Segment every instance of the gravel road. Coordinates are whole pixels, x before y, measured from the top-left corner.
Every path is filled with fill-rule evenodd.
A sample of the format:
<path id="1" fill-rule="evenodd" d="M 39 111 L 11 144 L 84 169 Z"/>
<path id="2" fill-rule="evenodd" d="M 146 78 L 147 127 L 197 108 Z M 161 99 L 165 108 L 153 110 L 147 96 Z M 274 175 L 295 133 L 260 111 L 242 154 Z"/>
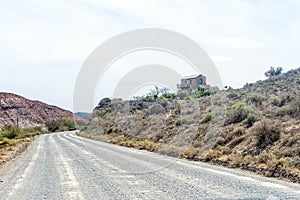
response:
<path id="1" fill-rule="evenodd" d="M 271 199 L 300 199 L 300 185 L 275 180 L 237 171 L 195 162 L 187 161 L 143 151 L 127 148 L 79 137 L 72 132 L 42 135 L 35 140 L 21 157 L 9 163 L 0 170 L 0 199 L 10 199 L 14 200 L 33 199 L 106 199 Z"/>

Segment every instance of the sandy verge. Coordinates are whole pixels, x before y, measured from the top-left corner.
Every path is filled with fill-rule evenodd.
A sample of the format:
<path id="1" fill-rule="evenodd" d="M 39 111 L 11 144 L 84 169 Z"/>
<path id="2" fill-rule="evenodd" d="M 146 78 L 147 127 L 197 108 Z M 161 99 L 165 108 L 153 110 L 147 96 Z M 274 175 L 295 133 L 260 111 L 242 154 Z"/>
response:
<path id="1" fill-rule="evenodd" d="M 12 139 L 12 143 L 14 143 L 10 145 L 8 144 L 0 144 L 0 168 L 1 168 L 8 162 L 14 159 L 19 156 L 22 152 L 24 152 L 31 143 L 37 136 L 34 136 L 25 138 L 17 139 Z"/>

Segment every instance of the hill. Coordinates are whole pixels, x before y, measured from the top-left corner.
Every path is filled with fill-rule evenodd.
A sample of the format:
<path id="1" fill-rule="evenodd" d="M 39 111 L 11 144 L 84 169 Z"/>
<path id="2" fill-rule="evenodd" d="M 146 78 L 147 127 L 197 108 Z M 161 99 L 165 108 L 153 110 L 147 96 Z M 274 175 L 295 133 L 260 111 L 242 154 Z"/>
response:
<path id="1" fill-rule="evenodd" d="M 81 135 L 92 138 L 125 146 L 142 149 L 187 159 L 197 160 L 250 171 L 269 177 L 274 177 L 300 183 L 300 68 L 280 75 L 250 84 L 246 84 L 243 88 L 223 90 L 214 95 L 197 98 L 189 97 L 184 100 L 160 98 L 155 100 L 147 98 L 133 101 L 128 101 L 103 99 L 88 118 L 89 122 L 86 126 L 82 127 Z"/>
<path id="2" fill-rule="evenodd" d="M 16 125 L 18 120 L 19 127 L 26 128 L 37 126 L 44 126 L 46 122 L 65 117 L 73 119 L 73 113 L 69 111 L 50 105 L 43 103 L 44 102 L 30 100 L 23 97 L 15 94 L 7 93 L 0 92 L 0 129 L 8 125 Z"/>
<path id="3" fill-rule="evenodd" d="M 89 114 L 90 116 L 90 113 L 84 112 L 76 112 L 75 115 L 80 118 L 84 118 L 88 117 Z"/>

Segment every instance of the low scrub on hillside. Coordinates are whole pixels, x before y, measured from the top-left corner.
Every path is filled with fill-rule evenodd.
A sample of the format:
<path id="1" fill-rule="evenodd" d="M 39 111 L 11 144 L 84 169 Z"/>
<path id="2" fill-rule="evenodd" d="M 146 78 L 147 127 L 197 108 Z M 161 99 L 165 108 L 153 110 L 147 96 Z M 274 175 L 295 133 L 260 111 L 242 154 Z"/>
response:
<path id="1" fill-rule="evenodd" d="M 228 111 L 226 121 L 227 124 L 236 123 L 240 122 L 248 118 L 249 115 L 254 112 L 251 106 L 246 103 L 242 102 L 238 102 L 233 105 L 232 105 Z"/>
<path id="2" fill-rule="evenodd" d="M 206 96 L 193 92 L 191 97 L 180 93 L 176 97 L 172 95 L 166 95 L 162 99 L 156 92 L 154 96 L 149 95 L 144 98 L 136 98 L 136 100 L 126 101 L 110 99 L 103 99 L 89 117 L 88 122 L 82 129 L 83 136 L 101 140 L 124 146 L 153 151 L 159 153 L 182 158 L 202 161 L 246 170 L 267 176 L 280 178 L 300 183 L 300 128 L 299 123 L 300 117 L 299 113 L 300 107 L 299 99 L 300 93 L 300 68 L 286 73 L 272 76 L 266 80 L 246 85 L 240 89 L 229 89 L 213 92 Z"/>

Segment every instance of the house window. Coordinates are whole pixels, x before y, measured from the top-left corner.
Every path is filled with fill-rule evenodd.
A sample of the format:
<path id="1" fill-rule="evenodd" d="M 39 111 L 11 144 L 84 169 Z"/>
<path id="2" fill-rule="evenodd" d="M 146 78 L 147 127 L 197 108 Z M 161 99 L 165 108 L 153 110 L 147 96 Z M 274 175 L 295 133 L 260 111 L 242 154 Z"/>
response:
<path id="1" fill-rule="evenodd" d="M 199 85 L 202 85 L 203 83 L 202 79 L 199 80 Z"/>

